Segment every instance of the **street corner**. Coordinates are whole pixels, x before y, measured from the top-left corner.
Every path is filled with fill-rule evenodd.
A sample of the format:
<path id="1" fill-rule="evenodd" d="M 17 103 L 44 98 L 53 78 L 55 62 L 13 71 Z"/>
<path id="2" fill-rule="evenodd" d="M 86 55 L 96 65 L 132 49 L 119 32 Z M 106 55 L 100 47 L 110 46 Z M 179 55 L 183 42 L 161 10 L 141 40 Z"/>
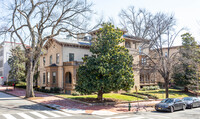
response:
<path id="1" fill-rule="evenodd" d="M 104 116 L 102 115 L 109 116 L 113 115 L 118 114 L 118 113 L 110 111 L 104 110 L 100 110 L 98 111 L 94 111 L 90 114 L 95 115 L 101 115 Z"/>
<path id="2" fill-rule="evenodd" d="M 60 109 L 61 111 L 74 114 L 87 114 L 86 111 L 86 110 L 74 108 L 70 108 L 72 109 Z"/>

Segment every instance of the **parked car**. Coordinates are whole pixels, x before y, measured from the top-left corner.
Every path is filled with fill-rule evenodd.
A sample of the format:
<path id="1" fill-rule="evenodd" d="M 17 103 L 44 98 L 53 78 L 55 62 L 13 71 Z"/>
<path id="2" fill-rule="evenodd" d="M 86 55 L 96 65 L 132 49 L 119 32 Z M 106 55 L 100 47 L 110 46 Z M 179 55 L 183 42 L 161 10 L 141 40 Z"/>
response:
<path id="1" fill-rule="evenodd" d="M 156 112 L 157 111 L 165 111 L 174 112 L 176 110 L 185 110 L 186 106 L 185 101 L 184 103 L 181 99 L 175 98 L 167 98 L 163 100 L 159 103 L 155 105 Z"/>
<path id="2" fill-rule="evenodd" d="M 188 108 L 192 109 L 194 107 L 200 107 L 200 100 L 196 97 L 184 97 L 183 100 L 186 104 L 187 105 L 186 108 Z"/>

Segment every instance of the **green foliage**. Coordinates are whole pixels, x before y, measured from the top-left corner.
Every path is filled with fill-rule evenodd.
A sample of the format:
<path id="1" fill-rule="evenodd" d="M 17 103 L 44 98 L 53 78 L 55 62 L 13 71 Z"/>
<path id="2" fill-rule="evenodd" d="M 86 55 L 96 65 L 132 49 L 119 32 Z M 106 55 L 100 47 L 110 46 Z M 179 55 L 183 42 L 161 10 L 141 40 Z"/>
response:
<path id="1" fill-rule="evenodd" d="M 97 55 L 97 57 L 88 56 L 88 57 L 83 59 L 84 61 L 84 65 L 80 66 L 78 70 L 78 79 L 76 87 L 76 91 L 80 92 L 82 94 L 90 94 L 95 93 L 100 91 L 104 93 L 107 92 L 120 90 L 121 89 L 126 90 L 130 90 L 131 88 L 134 84 L 133 74 L 132 63 L 133 59 L 131 55 L 129 55 L 129 51 L 123 46 L 118 45 L 123 42 L 125 41 L 121 37 L 123 34 L 121 30 L 117 28 L 115 30 L 114 26 L 108 23 L 109 24 L 103 24 L 103 28 L 100 28 L 97 37 L 93 43 L 90 49 L 91 52 L 95 55 Z"/>
<path id="2" fill-rule="evenodd" d="M 35 90 L 38 91 L 46 93 L 61 93 L 59 92 L 63 90 L 62 89 L 58 87 L 53 87 L 49 90 L 50 89 L 45 89 L 45 87 L 39 88 L 36 87 Z"/>
<path id="3" fill-rule="evenodd" d="M 197 44 L 197 43 L 193 37 L 188 33 L 184 33 L 186 34 L 181 35 L 182 39 L 182 45 L 183 47 L 179 49 L 180 55 L 179 61 L 181 62 L 173 67 L 173 71 L 172 78 L 174 79 L 174 83 L 178 86 L 188 87 L 193 85 L 197 82 L 198 78 L 197 75 L 199 63 L 200 54 L 199 47 Z"/>
<path id="4" fill-rule="evenodd" d="M 144 91 L 149 90 L 159 90 L 160 89 L 159 86 L 145 86 L 140 90 Z"/>
<path id="5" fill-rule="evenodd" d="M 11 49 L 11 52 L 12 54 L 8 60 L 8 63 L 11 69 L 10 68 L 9 75 L 9 79 L 14 79 L 18 81 L 21 80 L 21 81 L 25 81 L 26 76 L 25 63 L 27 59 L 26 58 L 24 53 L 19 46 L 15 47 L 17 48 Z"/>
<path id="6" fill-rule="evenodd" d="M 135 97 L 140 98 L 146 100 L 148 100 L 147 96 L 140 95 L 132 93 L 121 93 L 122 95 L 126 95 Z"/>
<path id="7" fill-rule="evenodd" d="M 137 94 L 146 96 L 151 99 L 160 99 L 155 95 L 153 95 L 148 93 L 136 92 L 138 93 L 134 92 L 133 94 Z"/>

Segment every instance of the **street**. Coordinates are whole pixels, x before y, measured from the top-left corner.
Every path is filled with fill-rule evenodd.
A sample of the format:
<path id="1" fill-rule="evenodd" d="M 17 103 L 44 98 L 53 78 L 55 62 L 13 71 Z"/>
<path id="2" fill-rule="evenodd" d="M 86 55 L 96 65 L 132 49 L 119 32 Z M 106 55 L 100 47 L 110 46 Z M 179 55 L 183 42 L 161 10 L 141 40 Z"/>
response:
<path id="1" fill-rule="evenodd" d="M 65 111 L 60 111 L 51 109 L 36 103 L 31 102 L 24 99 L 6 94 L 2 92 L 0 92 L 0 119 L 39 119 L 46 118 L 55 119 L 177 119 L 181 118 L 182 119 L 200 119 L 200 108 L 188 109 L 184 111 L 180 110 L 181 111 L 175 111 L 174 113 L 164 112 L 158 112 L 154 111 L 150 112 L 126 113 L 109 115 L 99 114 L 93 115 L 82 113 L 76 112 L 78 113 L 72 113 Z"/>
<path id="2" fill-rule="evenodd" d="M 48 108 L 43 106 L 39 104 L 34 103 L 21 98 L 9 95 L 2 92 L 0 92 L 0 119 L 39 119 L 43 118 L 48 119 L 46 118 L 57 119 L 92 119 L 97 118 L 97 119 L 99 118 L 94 115 L 91 115 L 75 114 L 59 111 Z"/>

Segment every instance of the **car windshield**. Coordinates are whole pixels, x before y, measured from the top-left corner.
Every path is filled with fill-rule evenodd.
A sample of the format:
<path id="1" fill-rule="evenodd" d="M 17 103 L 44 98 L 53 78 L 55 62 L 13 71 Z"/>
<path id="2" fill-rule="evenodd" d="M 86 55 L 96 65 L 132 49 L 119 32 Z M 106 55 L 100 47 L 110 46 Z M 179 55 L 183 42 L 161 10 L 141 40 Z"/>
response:
<path id="1" fill-rule="evenodd" d="M 192 98 L 188 97 L 183 98 L 184 101 L 192 101 Z"/>
<path id="2" fill-rule="evenodd" d="M 160 102 L 162 103 L 172 103 L 173 101 L 173 99 L 165 99 Z"/>

